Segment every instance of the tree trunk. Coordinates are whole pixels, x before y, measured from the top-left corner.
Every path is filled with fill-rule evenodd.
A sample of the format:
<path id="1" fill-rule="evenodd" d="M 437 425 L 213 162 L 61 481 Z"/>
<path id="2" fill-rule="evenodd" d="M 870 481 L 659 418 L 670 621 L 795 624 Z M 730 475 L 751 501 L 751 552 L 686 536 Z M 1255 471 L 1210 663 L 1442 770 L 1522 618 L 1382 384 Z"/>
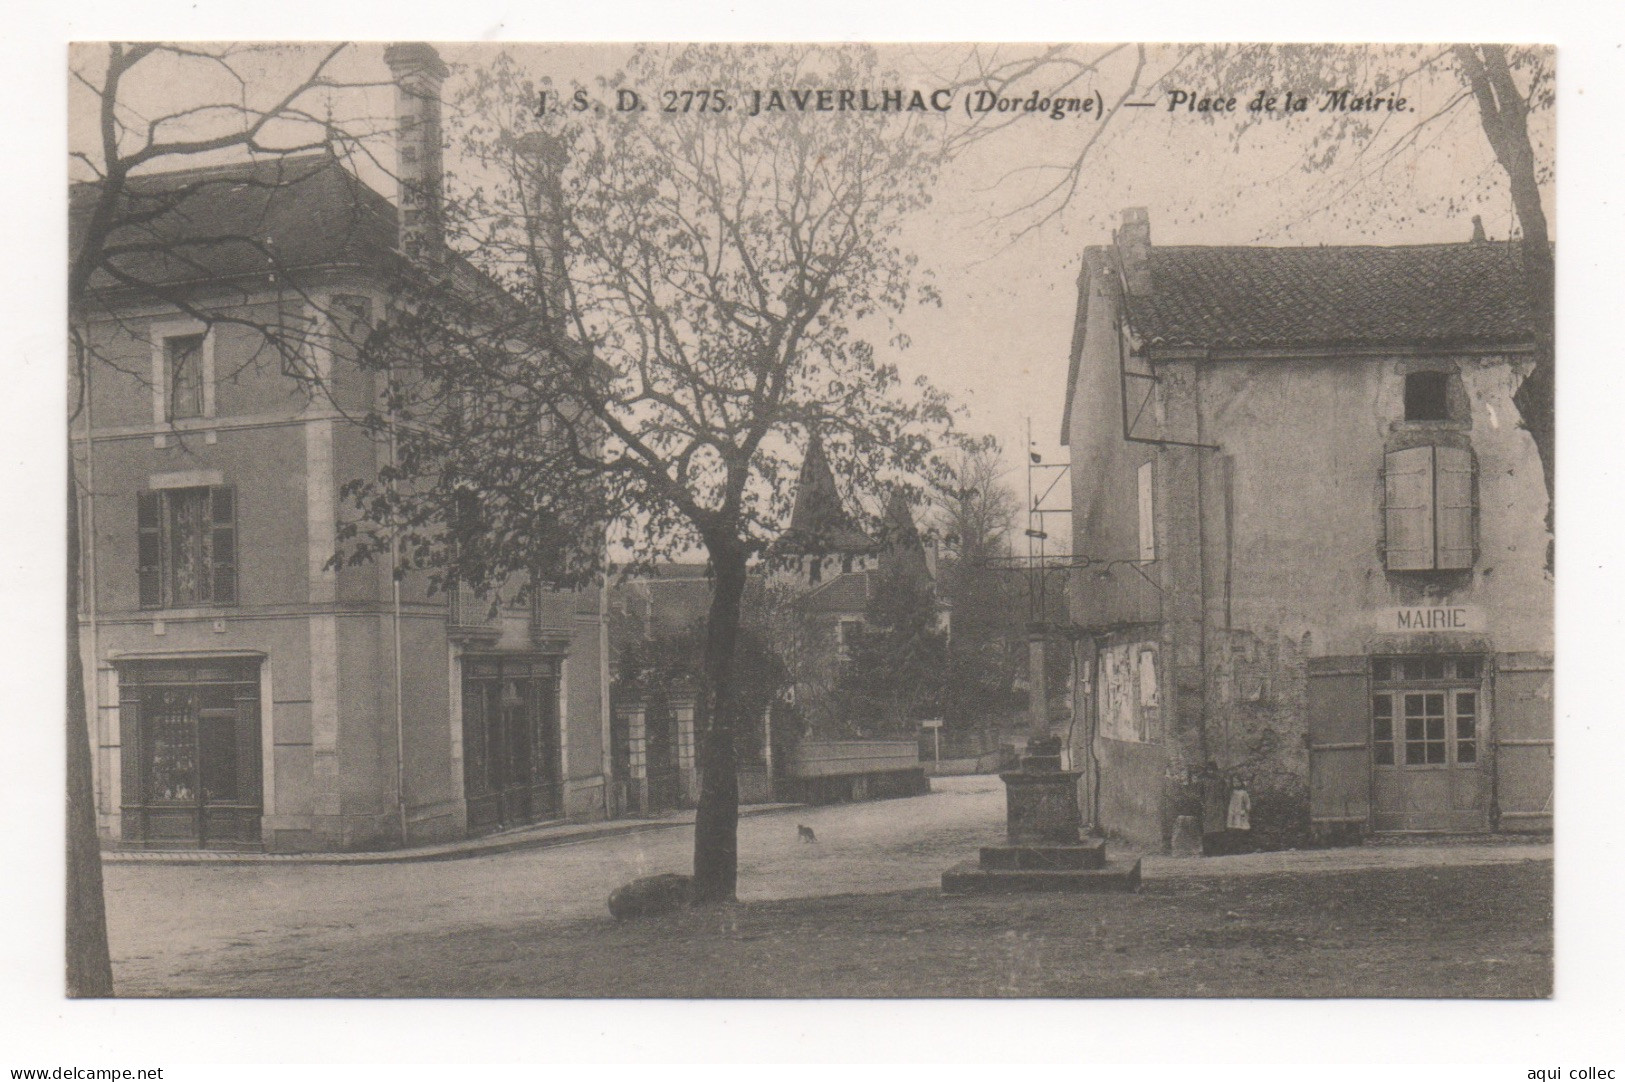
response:
<path id="1" fill-rule="evenodd" d="M 736 547 L 710 545 L 714 589 L 708 615 L 699 714 L 701 733 L 699 746 L 700 798 L 695 821 L 693 899 L 697 903 L 734 900 L 737 883 L 737 834 L 739 801 L 733 701 L 735 694 L 734 665 L 746 578 L 745 553 Z"/>
<path id="2" fill-rule="evenodd" d="M 1535 335 L 1534 365 L 1514 393 L 1513 402 L 1535 445 L 1541 463 L 1548 500 L 1546 523 L 1549 535 L 1555 523 L 1555 268 L 1547 221 L 1540 196 L 1533 149 L 1527 125 L 1529 106 L 1514 82 L 1504 45 L 1461 46 L 1455 49 L 1477 103 L 1482 129 L 1508 179 L 1511 196 L 1522 234 L 1521 255 Z M 1547 567 L 1553 569 L 1553 550 L 1548 541 Z"/>
<path id="3" fill-rule="evenodd" d="M 70 997 L 106 997 L 114 994 L 106 927 L 100 847 L 97 834 L 91 748 L 79 635 L 80 553 L 79 492 L 71 449 L 68 463 L 66 644 L 67 648 L 67 795 L 66 970 L 67 992 Z"/>

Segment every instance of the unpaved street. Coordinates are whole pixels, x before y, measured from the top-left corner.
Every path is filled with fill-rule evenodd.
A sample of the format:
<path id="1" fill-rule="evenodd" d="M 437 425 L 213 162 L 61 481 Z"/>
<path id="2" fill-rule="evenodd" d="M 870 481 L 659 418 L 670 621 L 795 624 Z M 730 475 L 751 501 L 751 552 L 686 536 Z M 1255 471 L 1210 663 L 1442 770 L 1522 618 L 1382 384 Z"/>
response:
<path id="1" fill-rule="evenodd" d="M 534 925 L 607 916 L 608 892 L 638 875 L 689 869 L 693 833 L 681 827 L 555 847 L 443 862 L 354 865 L 271 863 L 252 865 L 108 864 L 106 871 L 110 935 L 118 992 L 129 995 L 214 994 L 219 972 L 230 971 L 233 986 L 265 971 L 265 955 L 298 945 L 317 972 L 322 956 L 360 938 L 411 932 L 417 935 L 497 924 Z M 995 776 L 938 780 L 937 791 L 923 797 L 787 811 L 741 819 L 739 897 L 746 901 L 935 887 L 943 869 L 1002 833 L 1004 788 Z M 796 826 L 803 822 L 816 830 L 817 844 L 799 843 Z M 217 974 L 198 984 L 204 970 Z"/>
<path id="2" fill-rule="evenodd" d="M 942 870 L 1002 835 L 1005 795 L 997 777 L 937 779 L 926 797 L 773 812 L 740 821 L 740 899 L 748 905 L 614 926 L 604 910 L 609 891 L 637 875 L 687 869 L 692 832 L 682 827 L 460 860 L 420 863 L 107 864 L 110 929 L 118 993 L 131 996 L 582 995 L 1542 995 L 1550 989 L 1550 846 L 1524 843 L 1378 847 L 1196 859 L 1146 858 L 1144 893 L 1134 896 L 944 899 L 937 890 Z M 796 840 L 800 822 L 817 831 L 816 845 Z"/>

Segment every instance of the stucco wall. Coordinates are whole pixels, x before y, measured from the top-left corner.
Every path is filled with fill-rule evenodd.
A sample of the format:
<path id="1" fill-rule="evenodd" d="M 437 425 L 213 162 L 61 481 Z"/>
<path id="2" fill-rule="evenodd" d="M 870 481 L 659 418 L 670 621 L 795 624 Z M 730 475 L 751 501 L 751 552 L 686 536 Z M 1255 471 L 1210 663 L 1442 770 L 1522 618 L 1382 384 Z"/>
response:
<path id="1" fill-rule="evenodd" d="M 1124 440 L 1115 327 L 1115 279 L 1098 271 L 1087 278 L 1089 285 L 1087 323 L 1069 421 L 1074 551 L 1104 563 L 1070 577 L 1070 599 L 1074 622 L 1089 628 L 1132 622 L 1154 621 L 1161 618 L 1160 594 L 1132 568 L 1118 564 L 1108 568 L 1104 562 L 1134 559 L 1139 555 L 1138 468 L 1156 458 L 1156 448 Z M 1155 409 L 1144 420 L 1154 422 Z"/>
<path id="2" fill-rule="evenodd" d="M 1099 558 L 1133 556 L 1139 540 L 1136 475 L 1144 462 L 1154 463 L 1157 561 L 1143 568 L 1161 590 L 1151 589 L 1126 565 L 1109 574 L 1073 573 L 1072 618 L 1105 645 L 1136 635 L 1162 649 L 1162 734 L 1155 744 L 1098 738 L 1101 822 L 1107 829 L 1133 837 L 1165 836 L 1188 774 L 1209 758 L 1244 778 L 1254 792 L 1254 820 L 1287 841 L 1308 829 L 1307 663 L 1313 658 L 1422 651 L 1469 652 L 1496 658 L 1526 651 L 1549 657 L 1553 637 L 1551 583 L 1544 566 L 1546 497 L 1537 456 L 1510 400 L 1528 362 L 1520 355 L 1403 355 L 1275 356 L 1130 359 L 1130 370 L 1156 372 L 1153 399 L 1140 409 L 1146 381 L 1128 381 L 1134 435 L 1217 445 L 1215 450 L 1138 444 L 1123 439 L 1114 277 L 1097 273 L 1092 281 L 1070 416 L 1075 551 Z M 1475 464 L 1477 558 L 1469 572 L 1393 573 L 1384 567 L 1384 452 L 1421 444 L 1470 448 Z M 1420 366 L 1452 372 L 1454 402 L 1448 422 L 1405 422 L 1404 375 Z M 1396 626 L 1397 609 L 1444 606 L 1466 610 L 1468 629 L 1415 635 Z M 1087 731 L 1100 702 L 1079 695 L 1079 730 Z"/>
<path id="3" fill-rule="evenodd" d="M 1380 554 L 1383 453 L 1404 425 L 1402 357 L 1269 360 L 1204 363 L 1198 377 L 1204 428 L 1230 470 L 1231 537 L 1210 540 L 1221 552 L 1229 548 L 1229 626 L 1289 638 L 1309 656 L 1363 653 L 1381 636 L 1378 614 L 1393 607 L 1428 604 L 1473 606 L 1481 609 L 1493 650 L 1550 650 L 1553 635 L 1551 585 L 1545 572 L 1544 485 L 1530 436 L 1518 426 L 1511 398 L 1526 361 L 1493 356 L 1454 358 L 1472 404 L 1465 432 L 1477 461 L 1479 557 L 1471 574 L 1448 581 L 1385 572 Z M 1189 361 L 1169 368 L 1191 370 Z"/>

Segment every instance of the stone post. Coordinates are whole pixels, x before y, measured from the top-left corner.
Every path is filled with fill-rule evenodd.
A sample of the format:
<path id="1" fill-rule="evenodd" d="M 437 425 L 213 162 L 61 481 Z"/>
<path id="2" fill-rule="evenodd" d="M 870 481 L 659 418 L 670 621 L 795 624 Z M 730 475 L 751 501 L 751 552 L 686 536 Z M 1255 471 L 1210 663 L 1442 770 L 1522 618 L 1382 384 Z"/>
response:
<path id="1" fill-rule="evenodd" d="M 672 699 L 671 707 L 677 726 L 679 775 L 685 803 L 697 803 L 699 795 L 699 785 L 696 767 L 695 744 L 695 702 L 691 700 L 680 700 Z"/>
<path id="2" fill-rule="evenodd" d="M 1078 800 L 1079 772 L 1060 770 L 1060 737 L 1043 737 L 1031 739 L 1021 770 L 1001 774 L 1007 792 L 1007 839 L 1004 845 L 981 847 L 979 863 L 961 863 L 943 874 L 943 890 L 949 894 L 1054 891 L 1136 890 L 1139 882 L 1140 861 L 1107 861 L 1104 840 L 1081 838 L 1081 817 Z"/>
<path id="3" fill-rule="evenodd" d="M 649 807 L 649 786 L 647 774 L 646 733 L 646 713 L 642 704 L 623 708 L 628 734 L 628 756 L 631 779 L 629 797 L 635 801 L 640 814 L 647 814 Z"/>

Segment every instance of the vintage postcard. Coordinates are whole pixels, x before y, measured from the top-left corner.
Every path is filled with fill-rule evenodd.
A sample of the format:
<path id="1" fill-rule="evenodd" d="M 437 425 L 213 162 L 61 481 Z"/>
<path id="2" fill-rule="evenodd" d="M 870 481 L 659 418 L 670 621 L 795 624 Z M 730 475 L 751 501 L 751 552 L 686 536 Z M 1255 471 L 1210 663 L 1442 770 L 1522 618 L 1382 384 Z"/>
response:
<path id="1" fill-rule="evenodd" d="M 1555 49 L 1539 45 L 462 43 L 76 43 L 69 52 L 69 606 L 69 995 L 147 998 L 1542 998 L 1553 994 Z"/>

